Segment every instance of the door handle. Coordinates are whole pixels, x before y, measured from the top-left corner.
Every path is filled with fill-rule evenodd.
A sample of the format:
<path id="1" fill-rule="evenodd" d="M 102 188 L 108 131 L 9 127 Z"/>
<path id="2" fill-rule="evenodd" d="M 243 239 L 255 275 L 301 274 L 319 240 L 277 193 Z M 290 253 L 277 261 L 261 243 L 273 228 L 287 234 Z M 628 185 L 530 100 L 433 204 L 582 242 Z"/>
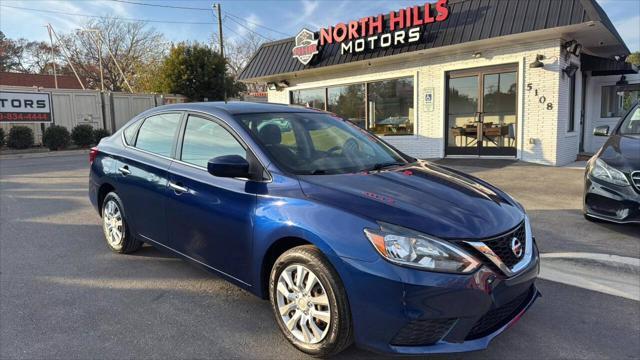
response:
<path id="1" fill-rule="evenodd" d="M 188 188 L 172 182 L 169 182 L 168 184 L 170 188 L 174 190 L 177 194 L 188 192 L 189 189 Z"/>
<path id="2" fill-rule="evenodd" d="M 121 174 L 126 176 L 127 175 L 131 174 L 131 172 L 128 167 L 128 166 L 125 165 L 125 166 L 119 168 L 118 170 Z"/>

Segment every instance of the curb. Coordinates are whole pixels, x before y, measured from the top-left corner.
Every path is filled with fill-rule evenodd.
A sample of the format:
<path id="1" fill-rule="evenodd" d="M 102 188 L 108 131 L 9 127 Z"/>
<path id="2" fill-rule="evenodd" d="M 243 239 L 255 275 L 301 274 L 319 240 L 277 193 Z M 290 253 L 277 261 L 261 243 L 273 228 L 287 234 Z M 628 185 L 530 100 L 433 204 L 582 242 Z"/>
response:
<path id="1" fill-rule="evenodd" d="M 10 154 L 0 154 L 0 160 L 26 159 L 41 158 L 51 157 L 55 157 L 74 156 L 88 154 L 90 149 L 80 149 L 78 150 L 66 150 L 58 151 L 36 152 L 32 153 Z"/>

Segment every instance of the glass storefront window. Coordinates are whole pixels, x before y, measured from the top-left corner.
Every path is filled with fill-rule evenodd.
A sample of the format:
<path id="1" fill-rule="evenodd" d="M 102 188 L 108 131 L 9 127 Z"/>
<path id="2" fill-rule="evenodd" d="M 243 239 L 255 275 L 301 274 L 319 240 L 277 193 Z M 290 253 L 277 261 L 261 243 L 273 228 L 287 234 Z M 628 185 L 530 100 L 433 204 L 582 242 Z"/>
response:
<path id="1" fill-rule="evenodd" d="M 327 91 L 327 95 L 328 99 L 327 104 L 327 110 L 334 113 L 343 118 L 352 122 L 362 128 L 365 128 L 366 124 L 365 101 L 364 102 L 365 92 L 365 88 L 364 84 L 353 84 L 353 85 L 330 87 Z"/>
<path id="2" fill-rule="evenodd" d="M 325 91 L 324 87 L 319 89 L 315 89 L 297 90 L 291 92 L 291 104 L 299 105 L 307 107 L 321 110 L 325 110 Z"/>
<path id="3" fill-rule="evenodd" d="M 627 91 L 622 94 L 618 94 L 615 84 L 611 86 L 602 86 L 601 103 L 601 118 L 619 117 L 623 116 L 629 109 L 640 97 L 640 91 Z"/>
<path id="4" fill-rule="evenodd" d="M 406 78 L 394 79 L 368 83 L 368 101 L 369 117 L 368 121 L 369 129 L 377 134 L 392 135 L 402 135 L 413 134 L 413 125 L 415 120 L 414 113 L 414 89 L 412 76 Z"/>
<path id="5" fill-rule="evenodd" d="M 414 133 L 415 114 L 414 109 L 414 82 L 413 77 L 408 77 L 374 82 L 314 89 L 296 90 L 291 91 L 290 103 L 303 106 L 332 112 L 364 129 L 369 130 L 379 135 L 409 135 Z"/>

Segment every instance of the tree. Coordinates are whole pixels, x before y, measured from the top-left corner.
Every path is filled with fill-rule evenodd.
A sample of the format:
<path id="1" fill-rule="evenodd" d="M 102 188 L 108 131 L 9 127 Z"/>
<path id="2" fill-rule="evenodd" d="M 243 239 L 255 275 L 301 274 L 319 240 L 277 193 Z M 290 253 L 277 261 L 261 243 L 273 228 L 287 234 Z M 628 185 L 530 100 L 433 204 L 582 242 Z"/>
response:
<path id="1" fill-rule="evenodd" d="M 626 60 L 627 62 L 639 67 L 640 67 L 640 51 L 635 51 L 628 56 Z"/>
<path id="2" fill-rule="evenodd" d="M 40 41 L 29 41 L 23 38 L 15 40 L 6 38 L 4 34 L 0 31 L 0 71 L 20 72 L 38 74 L 53 74 L 53 63 L 55 60 L 57 74 L 70 74 L 72 71 L 61 55 L 60 50 L 57 45 L 53 47 L 53 54 L 54 60 L 52 60 L 52 47 L 48 42 Z"/>
<path id="3" fill-rule="evenodd" d="M 205 99 L 211 100 L 223 100 L 223 74 L 228 62 L 210 47 L 197 43 L 190 44 L 186 43 L 181 43 L 172 47 L 169 54 L 162 64 L 159 74 L 159 82 L 155 91 L 167 93 L 175 93 L 184 95 L 193 101 L 201 101 Z M 236 83 L 233 76 L 227 76 L 225 83 L 228 97 L 235 97 L 242 88 L 241 84 Z"/>
<path id="4" fill-rule="evenodd" d="M 6 37 L 4 33 L 0 30 L 0 71 L 5 72 L 18 72 L 22 70 L 21 64 L 21 60 L 23 51 L 23 47 L 15 41 Z"/>
<path id="5" fill-rule="evenodd" d="M 264 39 L 252 32 L 248 32 L 244 36 L 240 37 L 227 38 L 225 41 L 224 54 L 227 61 L 228 73 L 235 78 L 237 78 L 241 71 L 245 68 L 249 61 L 257 51 L 264 41 Z M 263 84 L 253 83 L 248 85 L 247 83 L 248 91 L 266 91 L 266 86 Z M 215 49 L 219 49 L 219 41 L 217 35 L 214 33 L 212 40 L 213 45 Z"/>
<path id="6" fill-rule="evenodd" d="M 91 88 L 100 88 L 100 73 L 99 68 L 100 58 L 102 58 L 105 89 L 112 91 L 128 91 L 125 80 L 108 52 L 112 53 L 130 84 L 135 90 L 139 89 L 138 80 L 145 76 L 137 76 L 140 70 L 145 69 L 147 64 L 152 63 L 166 54 L 166 43 L 163 36 L 153 28 L 148 28 L 144 22 L 132 22 L 111 18 L 101 18 L 87 22 L 83 29 L 92 31 L 79 31 L 75 33 L 61 36 L 64 46 L 68 49 L 71 59 L 86 87 Z"/>

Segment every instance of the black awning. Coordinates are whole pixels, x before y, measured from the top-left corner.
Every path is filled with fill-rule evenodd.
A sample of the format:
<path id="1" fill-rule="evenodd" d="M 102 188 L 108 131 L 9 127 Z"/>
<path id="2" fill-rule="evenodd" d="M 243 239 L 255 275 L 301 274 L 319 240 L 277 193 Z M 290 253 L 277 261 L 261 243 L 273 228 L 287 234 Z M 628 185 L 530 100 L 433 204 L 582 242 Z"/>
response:
<path id="1" fill-rule="evenodd" d="M 617 45 L 629 52 L 612 23 L 595 0 L 448 0 L 449 17 L 444 21 L 430 23 L 421 27 L 421 40 L 416 43 L 406 43 L 392 47 L 378 47 L 359 53 L 341 53 L 341 44 L 334 42 L 318 48 L 318 52 L 306 66 L 292 56 L 292 49 L 296 46 L 295 37 L 264 44 L 259 48 L 239 75 L 238 80 L 249 80 L 355 62 L 412 52 L 500 37 L 593 22 L 601 22 L 618 40 Z M 389 13 L 385 17 L 385 32 L 389 32 L 388 23 Z"/>
<path id="2" fill-rule="evenodd" d="M 594 56 L 586 54 L 580 55 L 581 61 L 581 71 L 592 71 L 591 76 L 623 75 L 626 74 L 634 74 L 638 72 L 633 65 L 624 61 Z"/>

